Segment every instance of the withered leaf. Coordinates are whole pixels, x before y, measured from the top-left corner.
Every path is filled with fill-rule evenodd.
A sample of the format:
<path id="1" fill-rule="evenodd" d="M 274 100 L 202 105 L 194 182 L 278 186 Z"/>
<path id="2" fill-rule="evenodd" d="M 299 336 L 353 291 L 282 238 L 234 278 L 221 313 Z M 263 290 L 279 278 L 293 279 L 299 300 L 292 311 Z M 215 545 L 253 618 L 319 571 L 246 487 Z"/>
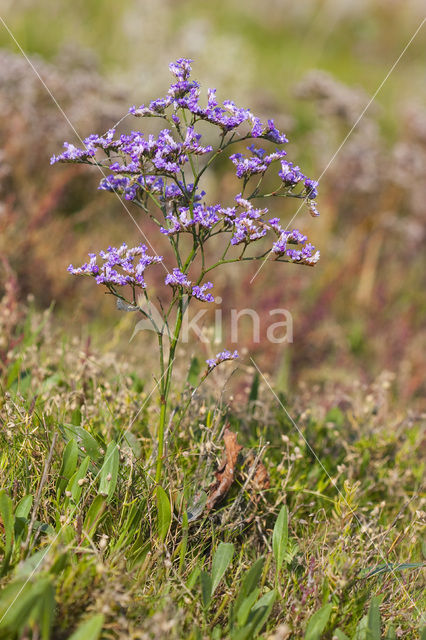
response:
<path id="1" fill-rule="evenodd" d="M 259 462 L 256 469 L 253 479 L 253 485 L 256 491 L 265 490 L 270 487 L 270 478 L 265 466 L 262 462 Z"/>
<path id="2" fill-rule="evenodd" d="M 237 442 L 237 434 L 233 432 L 226 426 L 223 438 L 225 447 L 225 456 L 218 471 L 215 473 L 216 481 L 210 487 L 210 493 L 206 505 L 206 510 L 211 510 L 217 502 L 225 496 L 229 490 L 234 480 L 235 474 L 235 470 L 239 452 L 243 448 Z"/>

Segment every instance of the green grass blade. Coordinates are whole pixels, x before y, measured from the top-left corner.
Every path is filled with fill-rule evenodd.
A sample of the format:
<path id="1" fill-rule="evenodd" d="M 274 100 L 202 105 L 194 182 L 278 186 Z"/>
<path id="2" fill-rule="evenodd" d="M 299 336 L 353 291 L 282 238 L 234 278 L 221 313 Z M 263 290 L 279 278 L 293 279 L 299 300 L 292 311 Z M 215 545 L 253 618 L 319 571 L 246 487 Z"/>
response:
<path id="1" fill-rule="evenodd" d="M 31 615 L 31 618 L 38 623 L 40 630 L 42 640 L 49 640 L 55 613 L 55 590 L 51 582 L 47 580 L 39 597 L 37 605 Z"/>
<path id="2" fill-rule="evenodd" d="M 157 503 L 157 529 L 158 535 L 161 541 L 164 541 L 166 537 L 170 527 L 171 521 L 171 507 L 169 499 L 167 494 L 161 486 L 158 486 L 156 491 Z"/>
<path id="3" fill-rule="evenodd" d="M 0 494 L 0 514 L 4 529 L 4 557 L 1 571 L 1 575 L 4 575 L 7 571 L 13 546 L 14 530 L 15 519 L 13 513 L 13 505 L 12 501 L 5 491 L 1 489 Z"/>
<path id="4" fill-rule="evenodd" d="M 95 498 L 89 508 L 84 521 L 83 526 L 83 530 L 91 539 L 96 531 L 97 526 L 100 518 L 105 510 L 106 502 L 105 497 L 101 495 L 95 496 Z"/>
<path id="5" fill-rule="evenodd" d="M 19 633 L 31 618 L 36 619 L 39 623 L 42 622 L 41 627 L 47 629 L 51 622 L 48 611 L 40 615 L 40 606 L 45 595 L 50 602 L 49 607 L 54 607 L 49 599 L 52 594 L 52 587 L 49 579 L 45 578 L 33 583 L 20 580 L 13 582 L 6 586 L 1 595 L 0 604 L 0 630 L 14 635 Z M 49 636 L 43 635 L 43 639 Z"/>

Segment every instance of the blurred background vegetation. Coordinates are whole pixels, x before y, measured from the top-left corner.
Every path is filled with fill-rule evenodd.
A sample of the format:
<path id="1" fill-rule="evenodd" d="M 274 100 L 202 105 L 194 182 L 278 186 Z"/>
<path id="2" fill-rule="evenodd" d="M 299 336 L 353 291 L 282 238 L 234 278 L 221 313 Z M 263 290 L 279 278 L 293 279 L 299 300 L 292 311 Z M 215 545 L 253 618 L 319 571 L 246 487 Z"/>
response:
<path id="1" fill-rule="evenodd" d="M 289 155 L 312 177 L 320 176 L 425 16 L 422 0 L 306 0 L 295 4 L 286 0 L 220 0 L 203 4 L 192 0 L 103 0 L 23 0 L 19 3 L 0 0 L 1 16 L 81 137 L 108 129 L 132 106 L 162 95 L 169 85 L 168 62 L 183 55 L 194 59 L 194 74 L 205 87 L 217 87 L 220 99 L 230 98 L 264 116 L 273 117 L 290 138 Z M 425 331 L 426 75 L 425 56 L 426 30 L 423 26 L 320 181 L 319 203 L 322 217 L 314 221 L 303 210 L 294 222 L 321 249 L 322 259 L 314 269 L 268 264 L 250 286 L 253 271 L 245 265 L 220 278 L 215 288 L 227 305 L 239 309 L 252 306 L 267 315 L 270 309 L 284 306 L 292 312 L 294 323 L 294 343 L 289 345 L 252 344 L 249 328 L 240 347 L 246 347 L 275 378 L 277 387 L 288 394 L 301 383 L 321 388 L 350 387 L 356 381 L 367 383 L 385 373 L 397 400 L 420 408 L 425 395 Z M 140 358 L 152 336 L 142 336 L 129 345 L 133 319 L 120 316 L 93 283 L 70 278 L 65 270 L 69 263 L 81 264 L 88 251 L 123 241 L 140 242 L 132 222 L 116 198 L 96 190 L 98 178 L 93 171 L 71 165 L 50 168 L 49 158 L 65 141 L 76 142 L 72 130 L 5 28 L 0 24 L 0 229 L 1 361 L 6 362 L 16 341 L 22 305 L 30 294 L 40 309 L 55 303 L 56 325 L 92 336 L 99 347 L 116 348 Z M 206 178 L 211 202 L 232 197 L 237 187 L 228 175 L 229 166 L 221 163 Z M 291 201 L 273 209 L 285 221 L 290 220 L 298 207 Z M 203 353 L 203 345 L 193 344 L 194 352 Z"/>

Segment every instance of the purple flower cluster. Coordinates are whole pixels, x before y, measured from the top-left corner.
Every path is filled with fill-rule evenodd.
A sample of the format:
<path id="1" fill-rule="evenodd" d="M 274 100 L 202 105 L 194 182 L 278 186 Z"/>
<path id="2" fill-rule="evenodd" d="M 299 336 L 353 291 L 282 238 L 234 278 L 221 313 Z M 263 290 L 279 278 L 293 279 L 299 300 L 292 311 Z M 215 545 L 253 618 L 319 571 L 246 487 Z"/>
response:
<path id="1" fill-rule="evenodd" d="M 190 287 L 191 282 L 186 275 L 181 272 L 178 268 L 174 268 L 172 273 L 167 275 L 165 279 L 165 284 L 174 287 Z"/>
<path id="2" fill-rule="evenodd" d="M 303 182 L 304 188 L 304 196 L 308 201 L 308 203 L 311 207 L 311 201 L 315 199 L 318 193 L 317 188 L 319 182 L 308 178 L 303 174 L 298 166 L 294 166 L 292 162 L 281 160 L 281 169 L 278 174 L 286 188 L 292 189 L 298 184 Z M 314 214 L 318 216 L 318 213 Z"/>
<path id="3" fill-rule="evenodd" d="M 266 172 L 273 161 L 281 159 L 287 155 L 285 151 L 277 149 L 274 153 L 267 155 L 265 150 L 261 148 L 256 148 L 253 144 L 246 148 L 251 152 L 251 156 L 247 159 L 242 153 L 235 153 L 229 157 L 236 167 L 236 174 L 238 178 L 243 178 L 247 179 L 256 174 L 263 174 Z"/>
<path id="4" fill-rule="evenodd" d="M 212 371 L 216 366 L 225 361 L 234 360 L 239 357 L 238 351 L 231 352 L 228 350 L 224 350 L 216 355 L 215 358 L 205 360 L 208 366 L 208 372 Z"/>
<path id="5" fill-rule="evenodd" d="M 124 195 L 126 199 L 131 200 L 135 199 L 139 189 L 145 190 L 147 183 L 147 178 L 154 178 L 148 185 L 155 188 L 162 187 L 162 197 L 166 200 L 168 196 L 164 181 L 156 184 L 156 176 L 174 177 L 181 173 L 181 168 L 189 161 L 189 155 L 204 155 L 212 152 L 212 147 L 199 145 L 201 135 L 195 132 L 193 127 L 188 127 L 184 138 L 180 143 L 174 139 L 169 129 L 164 129 L 156 136 L 150 135 L 146 138 L 142 132 L 134 131 L 115 140 L 113 138 L 114 129 L 110 131 L 104 136 L 98 136 L 94 135 L 84 140 L 85 149 L 79 149 L 69 143 L 65 143 L 66 151 L 59 155 L 51 157 L 51 164 L 58 162 L 87 162 L 94 157 L 98 148 L 115 152 L 123 159 L 122 163 L 115 161 L 107 166 L 113 172 L 101 180 L 99 188 L 103 190 L 114 191 Z M 173 187 L 171 195 L 175 198 L 180 185 L 178 181 Z"/>
<path id="6" fill-rule="evenodd" d="M 194 227 L 198 227 L 198 231 L 203 229 L 211 230 L 219 222 L 220 218 L 219 214 L 223 211 L 220 205 L 206 206 L 203 204 L 196 204 L 192 209 L 192 214 L 189 207 L 179 207 L 174 214 L 167 215 L 166 219 L 169 223 L 168 227 L 161 227 L 160 231 L 164 234 L 169 236 L 184 232 L 191 231 Z"/>
<path id="7" fill-rule="evenodd" d="M 174 268 L 172 273 L 167 275 L 165 279 L 165 284 L 175 288 L 179 287 L 187 291 L 188 294 L 202 301 L 210 302 L 214 302 L 214 298 L 210 293 L 206 293 L 214 286 L 210 281 L 200 286 L 198 285 L 192 286 L 191 280 L 188 279 L 187 275 L 181 272 L 178 268 Z"/>
<path id="8" fill-rule="evenodd" d="M 203 230 L 209 233 L 217 226 L 222 225 L 222 230 L 232 232 L 231 245 L 236 246 L 242 244 L 247 245 L 265 236 L 270 230 L 280 237 L 273 245 L 272 252 L 280 256 L 286 255 L 291 261 L 302 262 L 295 253 L 291 254 L 287 252 L 287 244 L 302 244 L 307 241 L 307 237 L 300 233 L 297 229 L 289 231 L 282 229 L 279 218 L 265 219 L 268 209 L 259 209 L 254 207 L 250 201 L 245 199 L 240 194 L 235 197 L 237 206 L 223 209 L 220 205 L 209 206 L 199 203 L 191 207 L 176 207 L 175 212 L 167 215 L 168 226 L 160 228 L 161 232 L 168 236 L 177 235 L 181 233 L 195 231 L 199 234 Z"/>
<path id="9" fill-rule="evenodd" d="M 208 290 L 212 289 L 213 285 L 210 281 L 200 286 L 194 286 L 192 290 L 192 295 L 201 301 L 210 302 L 214 302 L 214 298 L 211 293 L 207 293 Z"/>
<path id="10" fill-rule="evenodd" d="M 312 244 L 307 242 L 307 236 L 301 233 L 296 229 L 290 231 L 281 229 L 278 219 L 272 219 L 269 222 L 280 235 L 279 239 L 273 244 L 272 251 L 278 257 L 286 256 L 291 262 L 294 262 L 312 266 L 317 263 L 320 257 L 320 252 L 316 250 Z M 301 245 L 307 243 L 300 250 L 288 248 L 288 244 L 294 244 Z"/>
<path id="11" fill-rule="evenodd" d="M 183 170 L 190 156 L 201 156 L 213 152 L 210 145 L 204 146 L 200 143 L 201 137 L 194 128 L 197 121 L 203 120 L 220 127 L 223 137 L 245 123 L 250 127 L 247 137 L 260 138 L 279 144 L 287 142 L 286 136 L 277 130 L 272 119 L 265 124 L 248 109 L 238 107 L 233 101 L 227 100 L 219 105 L 215 89 L 207 89 L 207 106 L 200 105 L 200 86 L 198 82 L 191 80 L 191 60 L 182 57 L 168 66 L 175 79 L 165 97 L 152 101 L 149 106 L 131 107 L 130 112 L 137 116 L 154 116 L 164 118 L 176 131 L 172 134 L 171 128 L 165 128 L 156 136 L 134 131 L 116 138 L 114 128 L 101 136 L 94 133 L 84 140 L 84 149 L 65 142 L 65 150 L 62 154 L 52 157 L 51 162 L 82 162 L 99 164 L 112 172 L 100 181 L 99 189 L 116 192 L 128 200 L 134 200 L 146 193 L 157 196 L 164 205 L 175 203 L 186 206 L 199 202 L 204 194 L 196 195 L 194 184 L 186 184 Z M 281 168 L 278 174 L 285 189 L 291 192 L 298 184 L 303 184 L 304 190 L 298 196 L 305 197 L 312 215 L 319 215 L 314 200 L 317 195 L 317 182 L 306 177 L 297 166 L 285 159 L 286 151 L 278 149 L 270 154 L 252 144 L 248 148 L 251 155 L 247 158 L 241 153 L 234 153 L 230 157 L 236 168 L 236 177 L 247 180 L 254 175 L 263 175 L 274 161 L 280 160 Z M 184 210 L 173 210 L 168 217 L 171 224 L 169 228 L 163 227 L 162 232 L 170 235 L 197 225 L 206 228 L 218 222 L 217 213 L 213 207 L 194 210 L 184 225 L 178 220 L 187 216 Z M 263 237 L 264 231 L 255 231 L 249 214 L 248 220 L 241 220 L 234 239 L 234 244 Z M 184 127 L 177 112 L 189 110 L 190 124 Z M 102 150 L 108 157 L 102 162 L 96 161 L 97 150 Z"/>
<path id="12" fill-rule="evenodd" d="M 161 262 L 163 258 L 159 256 L 152 257 L 147 254 L 147 247 L 142 244 L 129 250 L 125 242 L 119 248 L 109 247 L 107 251 L 100 251 L 99 256 L 104 262 L 100 265 L 97 264 L 97 253 L 89 253 L 90 261 L 77 268 L 69 264 L 68 271 L 74 275 L 87 275 L 95 277 L 97 284 L 116 286 L 121 286 L 130 285 L 145 288 L 144 273 L 147 267 L 153 264 Z"/>
<path id="13" fill-rule="evenodd" d="M 216 98 L 216 89 L 208 89 L 207 106 L 203 108 L 199 103 L 200 93 L 200 86 L 198 82 L 190 80 L 191 66 L 192 60 L 182 58 L 169 65 L 169 69 L 178 81 L 173 83 L 165 97 L 153 101 L 147 106 L 143 105 L 138 108 L 134 106 L 130 108 L 129 112 L 136 116 L 164 117 L 168 108 L 172 107 L 174 111 L 172 118 L 176 125 L 180 126 L 180 120 L 176 113 L 179 108 L 186 109 L 198 120 L 204 120 L 221 128 L 222 132 L 227 133 L 234 130 L 245 122 L 251 127 L 250 134 L 253 138 L 261 137 L 277 144 L 282 144 L 288 141 L 285 135 L 276 128 L 273 120 L 268 120 L 267 124 L 263 124 L 260 119 L 254 116 L 250 110 L 236 106 L 233 101 L 225 100 L 221 106 Z"/>
<path id="14" fill-rule="evenodd" d="M 54 164 L 58 162 L 81 162 L 88 161 L 94 157 L 97 149 L 102 149 L 105 151 L 116 150 L 116 144 L 113 139 L 115 133 L 115 129 L 111 129 L 103 136 L 98 136 L 97 134 L 93 134 L 83 140 L 84 149 L 80 149 L 67 142 L 64 142 L 65 151 L 61 154 L 57 156 L 52 156 L 49 164 Z"/>
<path id="15" fill-rule="evenodd" d="M 231 245 L 237 245 L 243 243 L 248 244 L 265 236 L 268 230 L 267 226 L 262 218 L 267 213 L 267 209 L 255 209 L 250 202 L 242 198 L 241 193 L 235 198 L 239 207 L 244 209 L 241 213 L 233 218 L 233 235 L 231 239 Z"/>
<path id="16" fill-rule="evenodd" d="M 287 137 L 276 128 L 273 119 L 264 123 L 248 109 L 241 108 L 229 100 L 218 103 L 215 89 L 208 89 L 207 100 L 202 103 L 199 83 L 191 79 L 191 60 L 182 58 L 169 65 L 174 79 L 165 97 L 152 101 L 148 106 L 132 107 L 129 111 L 136 116 L 160 117 L 168 124 L 155 135 L 135 131 L 117 136 L 114 127 L 103 135 L 92 134 L 84 140 L 82 149 L 66 142 L 64 152 L 51 158 L 51 163 L 68 162 L 95 164 L 109 171 L 100 182 L 99 189 L 116 192 L 147 210 L 149 199 L 155 202 L 162 214 L 161 219 L 153 216 L 163 234 L 169 237 L 175 251 L 179 251 L 179 233 L 190 233 L 193 237 L 193 248 L 195 252 L 211 237 L 220 232 L 230 234 L 230 247 L 241 247 L 239 258 L 223 259 L 217 265 L 242 258 L 247 246 L 263 238 L 270 233 L 275 236 L 270 248 L 277 260 L 313 265 L 319 260 L 319 252 L 298 229 L 283 229 L 278 218 L 268 218 L 268 208 L 255 208 L 252 200 L 282 191 L 282 195 L 289 195 L 305 199 L 312 215 L 318 215 L 316 204 L 318 182 L 306 177 L 298 166 L 287 160 L 285 151 L 276 147 L 271 153 L 253 143 L 247 146 L 248 154 L 234 153 L 229 156 L 235 168 L 237 178 L 243 180 L 242 193 L 236 196 L 234 206 L 227 207 L 217 204 L 207 204 L 204 200 L 205 192 L 199 190 L 200 178 L 211 161 L 229 145 L 237 141 L 236 129 L 244 124 L 243 138 L 263 139 L 279 146 L 287 142 Z M 160 262 L 163 258 L 148 256 L 144 245 L 130 249 L 124 244 L 119 248 L 110 247 L 107 251 L 89 255 L 89 261 L 77 269 L 70 265 L 69 272 L 78 275 L 89 275 L 110 288 L 127 285 L 145 287 L 144 272 L 149 265 Z M 184 293 L 201 301 L 214 302 L 211 282 L 202 283 L 203 273 L 193 283 L 183 271 L 175 267 L 166 277 L 165 284 L 173 289 L 174 297 Z M 262 177 L 275 161 L 278 165 L 277 172 L 282 184 L 271 194 L 260 194 L 258 185 L 251 195 L 242 196 L 252 175 Z M 195 127 L 199 121 L 205 121 L 220 128 L 220 142 L 215 155 L 200 168 L 193 160 L 213 152 L 212 145 L 203 145 Z M 235 355 L 224 352 L 216 356 L 217 363 Z M 259 255 L 246 257 L 260 258 L 266 254 L 258 251 Z M 191 168 L 193 182 L 187 180 Z M 178 264 L 185 264 L 179 253 Z"/>

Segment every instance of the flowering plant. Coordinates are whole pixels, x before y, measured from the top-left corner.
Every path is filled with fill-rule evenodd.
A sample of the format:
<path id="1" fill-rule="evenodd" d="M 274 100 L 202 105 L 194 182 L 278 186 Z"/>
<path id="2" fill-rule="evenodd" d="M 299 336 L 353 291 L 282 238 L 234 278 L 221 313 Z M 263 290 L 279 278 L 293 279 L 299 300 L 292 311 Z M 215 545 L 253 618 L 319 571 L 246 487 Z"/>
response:
<path id="1" fill-rule="evenodd" d="M 299 168 L 286 159 L 286 152 L 280 148 L 288 139 L 275 127 L 273 119 L 264 123 L 249 110 L 237 107 L 234 102 L 227 100 L 220 105 L 213 89 L 208 89 L 205 107 L 200 102 L 201 95 L 199 83 L 191 79 L 191 60 L 179 59 L 168 67 L 175 78 L 165 97 L 152 101 L 148 106 L 132 107 L 128 112 L 136 117 L 148 117 L 163 119 L 168 125 L 155 136 L 136 131 L 116 137 L 114 128 L 101 136 L 94 134 L 84 140 L 84 149 L 65 142 L 65 152 L 51 158 L 51 163 L 62 162 L 86 163 L 98 166 L 104 175 L 98 188 L 118 194 L 142 209 L 156 224 L 171 246 L 176 262 L 169 272 L 161 256 L 149 254 L 145 243 L 129 249 L 126 244 L 88 255 L 90 260 L 80 267 L 69 266 L 70 274 L 91 276 L 117 298 L 118 309 L 140 311 L 152 324 L 158 339 L 161 375 L 159 383 L 160 393 L 160 419 L 158 429 L 158 449 L 155 480 L 159 484 L 162 474 L 164 435 L 175 354 L 185 311 L 192 298 L 213 303 L 212 282 L 205 279 L 210 272 L 222 265 L 244 260 L 262 260 L 270 256 L 279 262 L 290 262 L 312 266 L 319 260 L 319 253 L 301 232 L 282 228 L 279 218 L 268 218 L 268 208 L 256 208 L 254 200 L 282 196 L 304 199 L 313 216 L 319 215 L 316 206 L 317 182 L 306 177 Z M 206 203 L 206 192 L 200 190 L 201 177 L 214 160 L 233 144 L 245 140 L 265 141 L 278 146 L 270 153 L 253 143 L 247 147 L 248 155 L 234 153 L 228 157 L 234 165 L 241 188 L 231 206 Z M 162 308 L 160 326 L 150 311 L 150 298 L 144 272 L 160 262 L 166 270 L 165 285 L 172 292 L 168 308 Z M 203 121 L 215 127 L 218 133 L 218 146 L 203 145 L 195 126 Z M 220 363 L 237 358 L 239 353 L 225 350 L 208 360 L 202 380 Z M 210 265 L 206 258 L 205 245 L 212 238 L 219 235 L 224 239 L 220 244 L 220 254 Z M 262 184 L 265 174 L 277 167 L 278 188 L 269 193 L 262 193 Z M 272 235 L 270 246 L 266 250 L 260 239 Z M 143 308 L 136 292 L 141 293 L 147 304 Z M 191 241 L 185 253 L 184 235 Z M 170 331 L 170 321 L 174 316 L 174 328 Z"/>

